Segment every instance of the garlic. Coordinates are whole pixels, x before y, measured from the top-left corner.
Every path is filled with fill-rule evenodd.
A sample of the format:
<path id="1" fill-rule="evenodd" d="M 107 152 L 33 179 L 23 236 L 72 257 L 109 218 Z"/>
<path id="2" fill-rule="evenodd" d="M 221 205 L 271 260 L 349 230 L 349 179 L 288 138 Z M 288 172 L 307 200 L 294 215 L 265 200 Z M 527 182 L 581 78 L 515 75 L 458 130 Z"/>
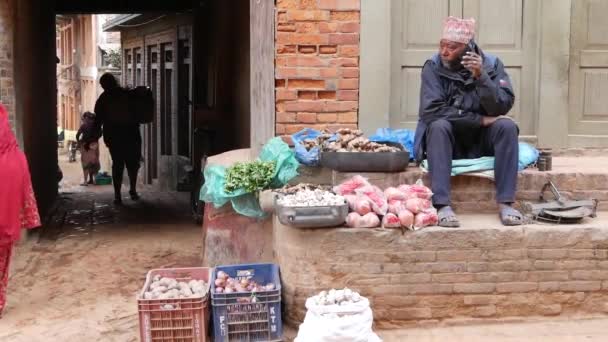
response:
<path id="1" fill-rule="evenodd" d="M 289 194 L 282 197 L 277 200 L 277 204 L 287 207 L 292 207 L 305 206 L 309 207 L 316 206 L 336 206 L 343 205 L 347 202 L 343 196 L 337 195 L 325 190 L 317 189 L 313 190 L 305 189 L 292 194 Z"/>

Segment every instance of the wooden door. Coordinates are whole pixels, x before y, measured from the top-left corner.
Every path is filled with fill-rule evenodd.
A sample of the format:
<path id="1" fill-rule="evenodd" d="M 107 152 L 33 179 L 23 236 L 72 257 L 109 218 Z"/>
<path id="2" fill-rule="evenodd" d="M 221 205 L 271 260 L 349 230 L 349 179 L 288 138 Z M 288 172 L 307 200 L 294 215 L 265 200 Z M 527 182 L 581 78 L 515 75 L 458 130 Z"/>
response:
<path id="1" fill-rule="evenodd" d="M 540 1 L 511 0 L 392 0 L 392 54 L 390 120 L 391 127 L 415 129 L 418 118 L 421 67 L 428 58 L 438 51 L 438 46 L 442 31 L 443 20 L 450 15 L 467 18 L 472 17 L 477 20 L 477 31 L 476 40 L 484 51 L 497 55 L 507 67 L 507 71 L 511 77 L 516 97 L 516 101 L 510 113 L 518 122 L 522 135 L 535 136 L 537 105 L 537 86 L 536 57 L 538 52 L 536 23 Z"/>
<path id="2" fill-rule="evenodd" d="M 604 147 L 608 146 L 608 21 L 605 16 L 608 11 L 608 1 L 594 0 L 577 0 L 572 3 L 570 71 L 569 94 L 569 125 L 570 145 L 574 147 L 584 147 L 589 146 Z"/>
<path id="3" fill-rule="evenodd" d="M 520 136 L 536 137 L 536 126 L 538 109 L 537 100 L 537 55 L 538 51 L 537 34 L 537 24 L 539 12 L 540 1 L 508 0 L 463 0 L 463 18 L 474 17 L 477 21 L 477 30 L 476 39 L 482 49 L 487 52 L 497 56 L 502 60 L 510 77 L 515 94 L 515 103 L 509 114 L 517 121 L 520 128 Z"/>
<path id="4" fill-rule="evenodd" d="M 427 59 L 438 51 L 438 47 L 442 32 L 442 25 L 444 18 L 451 15 L 460 17 L 462 13 L 462 0 L 393 0 L 391 9 L 392 15 L 392 33 L 391 42 L 392 46 L 390 114 L 389 118 L 390 126 L 394 128 L 402 128 L 415 129 L 418 119 L 421 69 Z M 377 113 L 378 116 L 385 113 Z"/>

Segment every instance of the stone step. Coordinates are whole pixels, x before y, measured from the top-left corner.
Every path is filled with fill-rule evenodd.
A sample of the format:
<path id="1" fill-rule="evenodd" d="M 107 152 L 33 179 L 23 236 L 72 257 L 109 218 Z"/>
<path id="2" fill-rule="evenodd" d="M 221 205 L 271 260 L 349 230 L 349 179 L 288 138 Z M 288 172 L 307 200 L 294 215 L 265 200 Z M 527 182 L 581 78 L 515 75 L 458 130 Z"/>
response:
<path id="1" fill-rule="evenodd" d="M 587 156 L 575 157 L 565 156 L 553 158 L 553 170 L 548 172 L 540 172 L 535 169 L 524 170 L 519 174 L 517 200 L 538 200 L 542 186 L 550 180 L 554 182 L 562 194 L 572 199 L 587 199 L 594 198 L 600 201 L 600 210 L 608 210 L 608 157 L 600 156 Z M 369 179 L 371 183 L 383 188 L 403 184 L 411 184 L 422 178 L 425 184 L 430 185 L 428 174 L 424 174 L 418 167 L 412 165 L 407 171 L 399 173 L 345 173 L 316 168 L 301 168 L 301 176 L 293 182 L 307 182 L 336 185 L 353 176 L 359 174 Z M 468 176 L 457 176 L 452 179 L 452 194 L 453 204 L 456 209 L 467 212 L 487 212 L 496 210 L 494 185 L 494 181 L 483 178 Z"/>
<path id="2" fill-rule="evenodd" d="M 601 216 L 576 225 L 561 225 L 535 224 L 516 227 L 503 227 L 495 215 L 479 214 L 465 214 L 460 216 L 463 227 L 447 229 L 436 227 L 402 233 L 398 230 L 337 228 L 333 229 L 299 229 L 281 225 L 276 219 L 274 223 L 274 251 L 281 270 L 283 296 L 287 322 L 295 326 L 303 320 L 306 309 L 304 305 L 306 298 L 326 289 L 348 287 L 370 298 L 377 328 L 395 327 L 414 322 L 433 322 L 463 318 L 493 318 L 608 313 L 608 218 Z"/>

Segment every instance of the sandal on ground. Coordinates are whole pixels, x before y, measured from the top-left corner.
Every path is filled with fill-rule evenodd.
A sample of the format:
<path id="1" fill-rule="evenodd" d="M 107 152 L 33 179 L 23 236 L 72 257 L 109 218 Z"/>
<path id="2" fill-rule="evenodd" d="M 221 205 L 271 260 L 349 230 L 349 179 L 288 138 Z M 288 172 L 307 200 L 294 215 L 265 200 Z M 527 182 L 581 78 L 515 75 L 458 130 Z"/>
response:
<path id="1" fill-rule="evenodd" d="M 119 197 L 118 197 L 114 199 L 113 203 L 116 205 L 122 205 L 122 199 Z"/>
<path id="2" fill-rule="evenodd" d="M 499 214 L 500 219 L 503 225 L 508 226 L 514 226 L 523 225 L 524 221 L 523 215 L 517 210 L 511 206 L 502 204 L 500 205 Z"/>
<path id="3" fill-rule="evenodd" d="M 438 225 L 441 227 L 451 228 L 455 228 L 460 226 L 460 223 L 456 215 L 453 210 L 450 206 L 445 206 L 438 210 Z"/>
<path id="4" fill-rule="evenodd" d="M 84 182 L 86 183 L 81 183 L 80 186 L 86 186 L 84 187 L 88 186 L 88 183 Z"/>

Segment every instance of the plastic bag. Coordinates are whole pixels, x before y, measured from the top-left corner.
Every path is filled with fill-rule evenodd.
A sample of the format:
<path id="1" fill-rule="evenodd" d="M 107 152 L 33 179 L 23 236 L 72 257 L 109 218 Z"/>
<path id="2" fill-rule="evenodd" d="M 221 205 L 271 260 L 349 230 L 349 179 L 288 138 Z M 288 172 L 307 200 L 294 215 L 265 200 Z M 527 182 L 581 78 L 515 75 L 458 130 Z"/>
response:
<path id="1" fill-rule="evenodd" d="M 404 210 L 407 210 L 405 203 L 405 201 L 397 200 L 393 200 L 388 202 L 388 213 L 398 214 L 400 212 Z"/>
<path id="2" fill-rule="evenodd" d="M 265 213 L 261 209 L 255 193 L 248 193 L 242 188 L 229 193 L 225 192 L 226 167 L 217 165 L 210 165 L 205 168 L 204 172 L 205 182 L 200 191 L 200 200 L 209 203 L 213 203 L 216 208 L 223 206 L 230 202 L 236 212 L 242 215 L 250 217 L 264 217 Z M 274 161 L 276 165 L 272 181 L 270 185 L 271 188 L 279 188 L 298 175 L 297 170 L 299 164 L 295 158 L 294 153 L 287 144 L 283 142 L 281 138 L 277 137 L 270 140 L 263 148 L 260 154 L 259 159 L 263 161 Z"/>
<path id="3" fill-rule="evenodd" d="M 398 200 L 402 201 L 407 199 L 405 195 L 402 191 L 397 188 L 393 187 L 388 187 L 390 188 L 385 189 L 384 194 L 388 202 L 389 201 Z"/>
<path id="4" fill-rule="evenodd" d="M 355 191 L 358 195 L 363 196 L 369 199 L 372 205 L 372 208 L 375 213 L 382 216 L 386 214 L 388 210 L 388 203 L 384 195 L 383 191 L 376 186 L 369 185 L 356 189 Z"/>
<path id="5" fill-rule="evenodd" d="M 315 304 L 314 299 L 310 298 L 306 301 L 307 312 L 304 321 L 299 327 L 298 334 L 293 342 L 341 342 L 345 341 L 352 342 L 381 342 L 381 339 L 372 331 L 373 318 L 373 314 L 368 301 L 365 297 L 359 302 L 346 305 L 341 305 L 319 306 Z"/>
<path id="6" fill-rule="evenodd" d="M 431 203 L 429 200 L 418 198 L 411 198 L 406 201 L 406 209 L 413 213 L 413 214 L 417 214 L 422 212 L 430 208 L 431 208 Z"/>
<path id="7" fill-rule="evenodd" d="M 519 151 L 518 170 L 520 171 L 526 168 L 527 166 L 536 162 L 539 156 L 539 151 L 531 145 L 526 143 L 520 142 L 519 145 Z"/>
<path id="8" fill-rule="evenodd" d="M 382 226 L 385 228 L 400 228 L 401 226 L 401 222 L 398 216 L 392 213 L 387 213 L 383 218 L 382 222 Z"/>
<path id="9" fill-rule="evenodd" d="M 434 226 L 438 224 L 438 216 L 437 211 L 433 208 L 431 208 L 416 215 L 414 221 L 414 228 L 417 229 L 426 227 L 430 226 Z"/>
<path id="10" fill-rule="evenodd" d="M 356 175 L 350 179 L 333 188 L 333 189 L 336 194 L 344 196 L 344 195 L 355 194 L 355 190 L 370 185 L 366 178 L 359 175 Z"/>
<path id="11" fill-rule="evenodd" d="M 380 224 L 380 220 L 378 216 L 372 212 L 362 216 L 355 212 L 352 212 L 347 216 L 346 221 L 347 226 L 353 228 L 377 228 Z"/>
<path id="12" fill-rule="evenodd" d="M 304 145 L 304 140 L 311 139 L 315 139 L 322 134 L 320 131 L 309 128 L 305 128 L 299 132 L 292 135 L 291 137 L 294 144 L 295 156 L 296 158 L 301 164 L 309 166 L 317 166 L 319 163 L 319 157 L 320 147 L 318 146 L 314 147 L 307 151 Z"/>
<path id="13" fill-rule="evenodd" d="M 427 187 L 423 185 L 420 179 L 416 184 L 412 185 L 402 185 L 397 188 L 403 192 L 406 199 L 417 198 L 428 200 L 432 198 L 433 194 L 431 190 Z"/>
<path id="14" fill-rule="evenodd" d="M 372 212 L 372 205 L 370 201 L 366 198 L 362 196 L 357 196 L 357 197 L 351 210 L 361 215 L 365 215 L 371 212 Z"/>
<path id="15" fill-rule="evenodd" d="M 398 216 L 402 227 L 404 227 L 410 229 L 413 227 L 414 221 L 414 214 L 408 210 L 404 210 L 400 212 L 399 211 Z"/>
<path id="16" fill-rule="evenodd" d="M 369 137 L 369 141 L 380 142 L 389 142 L 398 143 L 402 145 L 406 150 L 410 152 L 410 159 L 413 160 L 414 158 L 414 142 L 415 132 L 410 130 L 403 129 L 379 128 L 373 136 Z"/>

